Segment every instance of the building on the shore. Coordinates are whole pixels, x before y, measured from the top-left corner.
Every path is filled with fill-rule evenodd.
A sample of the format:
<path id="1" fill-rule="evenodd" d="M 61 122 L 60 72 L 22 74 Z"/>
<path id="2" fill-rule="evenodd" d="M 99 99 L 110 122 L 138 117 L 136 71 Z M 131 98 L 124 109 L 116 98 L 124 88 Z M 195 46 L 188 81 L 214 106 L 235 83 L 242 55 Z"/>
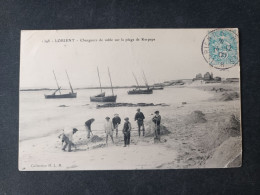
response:
<path id="1" fill-rule="evenodd" d="M 203 75 L 203 77 L 201 73 L 196 74 L 196 76 L 197 77 L 193 78 L 193 81 L 197 80 L 201 80 L 206 81 L 214 80 L 213 77 L 213 73 L 209 74 L 211 73 L 207 72 Z"/>
<path id="2" fill-rule="evenodd" d="M 196 74 L 196 77 L 192 79 L 192 81 L 199 80 L 203 80 L 202 74 L 201 73 L 197 73 L 199 74 Z"/>
<path id="3" fill-rule="evenodd" d="M 213 82 L 221 82 L 221 77 L 215 77 L 214 79 L 213 73 L 206 72 L 203 76 L 203 78 L 201 73 L 196 74 L 196 77 L 192 79 L 192 81 L 201 80 L 201 81 L 205 81 L 206 83 Z"/>
<path id="4" fill-rule="evenodd" d="M 196 80 L 202 80 L 203 78 L 202 79 L 202 74 L 200 73 L 196 75 Z"/>
<path id="5" fill-rule="evenodd" d="M 208 72 L 204 74 L 204 76 L 203 80 L 206 81 L 214 80 L 213 75 L 213 73 L 209 74 L 211 73 Z"/>

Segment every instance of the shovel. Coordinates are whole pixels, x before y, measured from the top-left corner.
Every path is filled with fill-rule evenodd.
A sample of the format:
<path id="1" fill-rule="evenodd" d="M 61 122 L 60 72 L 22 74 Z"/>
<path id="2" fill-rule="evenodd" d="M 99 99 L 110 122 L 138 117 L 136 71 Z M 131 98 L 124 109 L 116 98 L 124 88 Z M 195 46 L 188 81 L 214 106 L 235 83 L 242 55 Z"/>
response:
<path id="1" fill-rule="evenodd" d="M 159 143 L 160 141 L 158 137 L 157 126 L 157 122 L 155 125 L 155 132 L 154 143 Z"/>

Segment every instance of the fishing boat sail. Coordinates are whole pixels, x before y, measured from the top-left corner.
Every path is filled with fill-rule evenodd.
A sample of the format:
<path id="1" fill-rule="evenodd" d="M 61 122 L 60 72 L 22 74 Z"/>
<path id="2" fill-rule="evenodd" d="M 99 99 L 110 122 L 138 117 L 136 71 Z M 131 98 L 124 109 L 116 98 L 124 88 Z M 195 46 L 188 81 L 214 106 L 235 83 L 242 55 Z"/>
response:
<path id="1" fill-rule="evenodd" d="M 147 88 L 145 89 L 141 89 L 137 80 L 136 76 L 135 76 L 133 72 L 133 75 L 137 84 L 137 88 L 129 91 L 128 92 L 129 95 L 144 94 L 152 94 L 153 92 L 154 91 L 150 88 L 149 87 L 148 83 L 145 76 L 144 71 L 143 73 L 143 77 Z"/>
<path id="2" fill-rule="evenodd" d="M 63 98 L 75 98 L 77 97 L 77 93 L 74 93 L 69 77 L 67 71 L 65 71 L 68 79 L 71 91 L 70 93 L 66 94 L 61 94 L 61 90 L 60 92 L 61 87 L 60 87 L 56 78 L 56 76 L 53 70 L 54 77 L 56 81 L 57 87 L 57 88 L 54 92 L 53 94 L 49 95 L 44 95 L 46 99 L 50 99 Z M 56 93 L 58 90 L 59 92 L 59 93 L 57 96 Z"/>
<path id="3" fill-rule="evenodd" d="M 102 92 L 102 88 L 100 78 L 99 71 L 97 67 L 98 74 L 99 80 L 99 81 L 101 92 L 101 93 L 95 96 L 91 96 L 90 99 L 91 102 L 116 102 L 117 96 L 118 95 L 114 95 L 113 87 L 110 73 L 109 69 L 108 67 L 108 72 L 110 80 L 111 87 L 112 93 L 112 95 L 110 96 L 105 96 L 105 92 Z"/>

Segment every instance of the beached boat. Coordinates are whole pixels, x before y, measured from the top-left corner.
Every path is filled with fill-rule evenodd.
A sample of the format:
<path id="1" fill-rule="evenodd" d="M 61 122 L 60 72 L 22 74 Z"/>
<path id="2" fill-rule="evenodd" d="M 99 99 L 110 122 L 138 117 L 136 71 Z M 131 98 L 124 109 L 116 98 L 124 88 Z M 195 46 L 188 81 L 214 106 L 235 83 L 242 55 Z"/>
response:
<path id="1" fill-rule="evenodd" d="M 62 94 L 58 95 L 54 94 L 49 95 L 45 95 L 45 98 L 48 99 L 63 98 L 76 98 L 77 97 L 77 93 L 70 93 L 66 94 Z"/>
<path id="2" fill-rule="evenodd" d="M 61 94 L 61 90 L 60 92 L 61 87 L 59 85 L 57 81 L 56 76 L 53 70 L 54 77 L 56 81 L 57 87 L 57 88 L 54 92 L 53 94 L 49 95 L 44 95 L 46 99 L 51 99 L 66 98 L 75 98 L 77 97 L 77 93 L 74 93 L 72 86 L 70 82 L 69 76 L 68 75 L 66 70 L 66 72 L 70 87 L 71 90 L 72 91 L 67 94 Z M 58 92 L 58 90 L 60 94 L 57 95 L 56 92 Z"/>
<path id="3" fill-rule="evenodd" d="M 110 96 L 102 96 L 104 97 L 91 96 L 90 99 L 91 102 L 116 102 L 117 96 L 116 95 L 112 95 Z"/>
<path id="4" fill-rule="evenodd" d="M 163 90 L 165 88 L 163 87 L 152 87 L 153 90 Z"/>
<path id="5" fill-rule="evenodd" d="M 145 76 L 144 72 L 143 71 L 143 76 L 145 83 L 147 87 L 146 89 L 141 89 L 137 80 L 136 76 L 135 76 L 133 72 L 133 75 L 137 84 L 137 88 L 129 91 L 127 93 L 130 95 L 146 94 L 151 94 L 153 93 L 153 89 L 149 87 L 148 83 Z"/>
<path id="6" fill-rule="evenodd" d="M 118 95 L 114 95 L 113 87 L 110 73 L 109 69 L 108 67 L 108 72 L 110 80 L 111 87 L 112 93 L 113 94 L 109 96 L 105 96 L 105 92 L 102 92 L 102 88 L 100 78 L 98 67 L 97 69 L 98 75 L 100 87 L 101 93 L 97 95 L 93 96 L 90 97 L 90 101 L 93 102 L 116 102 L 117 96 Z"/>
<path id="7" fill-rule="evenodd" d="M 143 89 L 138 88 L 136 89 L 135 89 L 128 91 L 129 96 L 130 95 L 141 94 L 152 94 L 153 92 L 153 90 L 148 88 L 147 89 Z"/>

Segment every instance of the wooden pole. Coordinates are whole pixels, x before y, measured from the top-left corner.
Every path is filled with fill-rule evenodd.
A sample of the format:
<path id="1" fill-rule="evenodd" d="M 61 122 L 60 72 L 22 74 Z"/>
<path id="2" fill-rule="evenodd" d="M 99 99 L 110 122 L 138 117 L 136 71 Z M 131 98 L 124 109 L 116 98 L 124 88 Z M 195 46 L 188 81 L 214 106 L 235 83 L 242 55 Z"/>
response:
<path id="1" fill-rule="evenodd" d="M 109 69 L 109 68 L 108 66 L 108 71 L 111 85 L 111 88 L 113 96 L 114 96 L 113 88 L 112 83 L 111 77 Z"/>
<path id="2" fill-rule="evenodd" d="M 59 85 L 57 81 L 56 76 L 54 70 L 53 71 L 53 72 L 57 86 L 60 94 L 61 94 Z"/>
<path id="3" fill-rule="evenodd" d="M 132 72 L 133 75 L 137 84 L 138 88 L 140 88 L 139 84 L 136 77 L 134 73 Z"/>
<path id="4" fill-rule="evenodd" d="M 69 77 L 67 71 L 65 71 L 68 79 L 71 90 L 72 93 L 74 93 L 73 90 L 72 85 L 71 85 Z"/>
<path id="5" fill-rule="evenodd" d="M 148 83 L 146 77 L 144 73 L 144 71 L 141 72 L 143 72 L 143 76 L 145 81 L 146 86 L 149 88 Z"/>
<path id="6" fill-rule="evenodd" d="M 101 93 L 102 93 L 102 89 L 100 77 L 99 72 L 98 66 L 97 69 L 99 81 Z"/>

